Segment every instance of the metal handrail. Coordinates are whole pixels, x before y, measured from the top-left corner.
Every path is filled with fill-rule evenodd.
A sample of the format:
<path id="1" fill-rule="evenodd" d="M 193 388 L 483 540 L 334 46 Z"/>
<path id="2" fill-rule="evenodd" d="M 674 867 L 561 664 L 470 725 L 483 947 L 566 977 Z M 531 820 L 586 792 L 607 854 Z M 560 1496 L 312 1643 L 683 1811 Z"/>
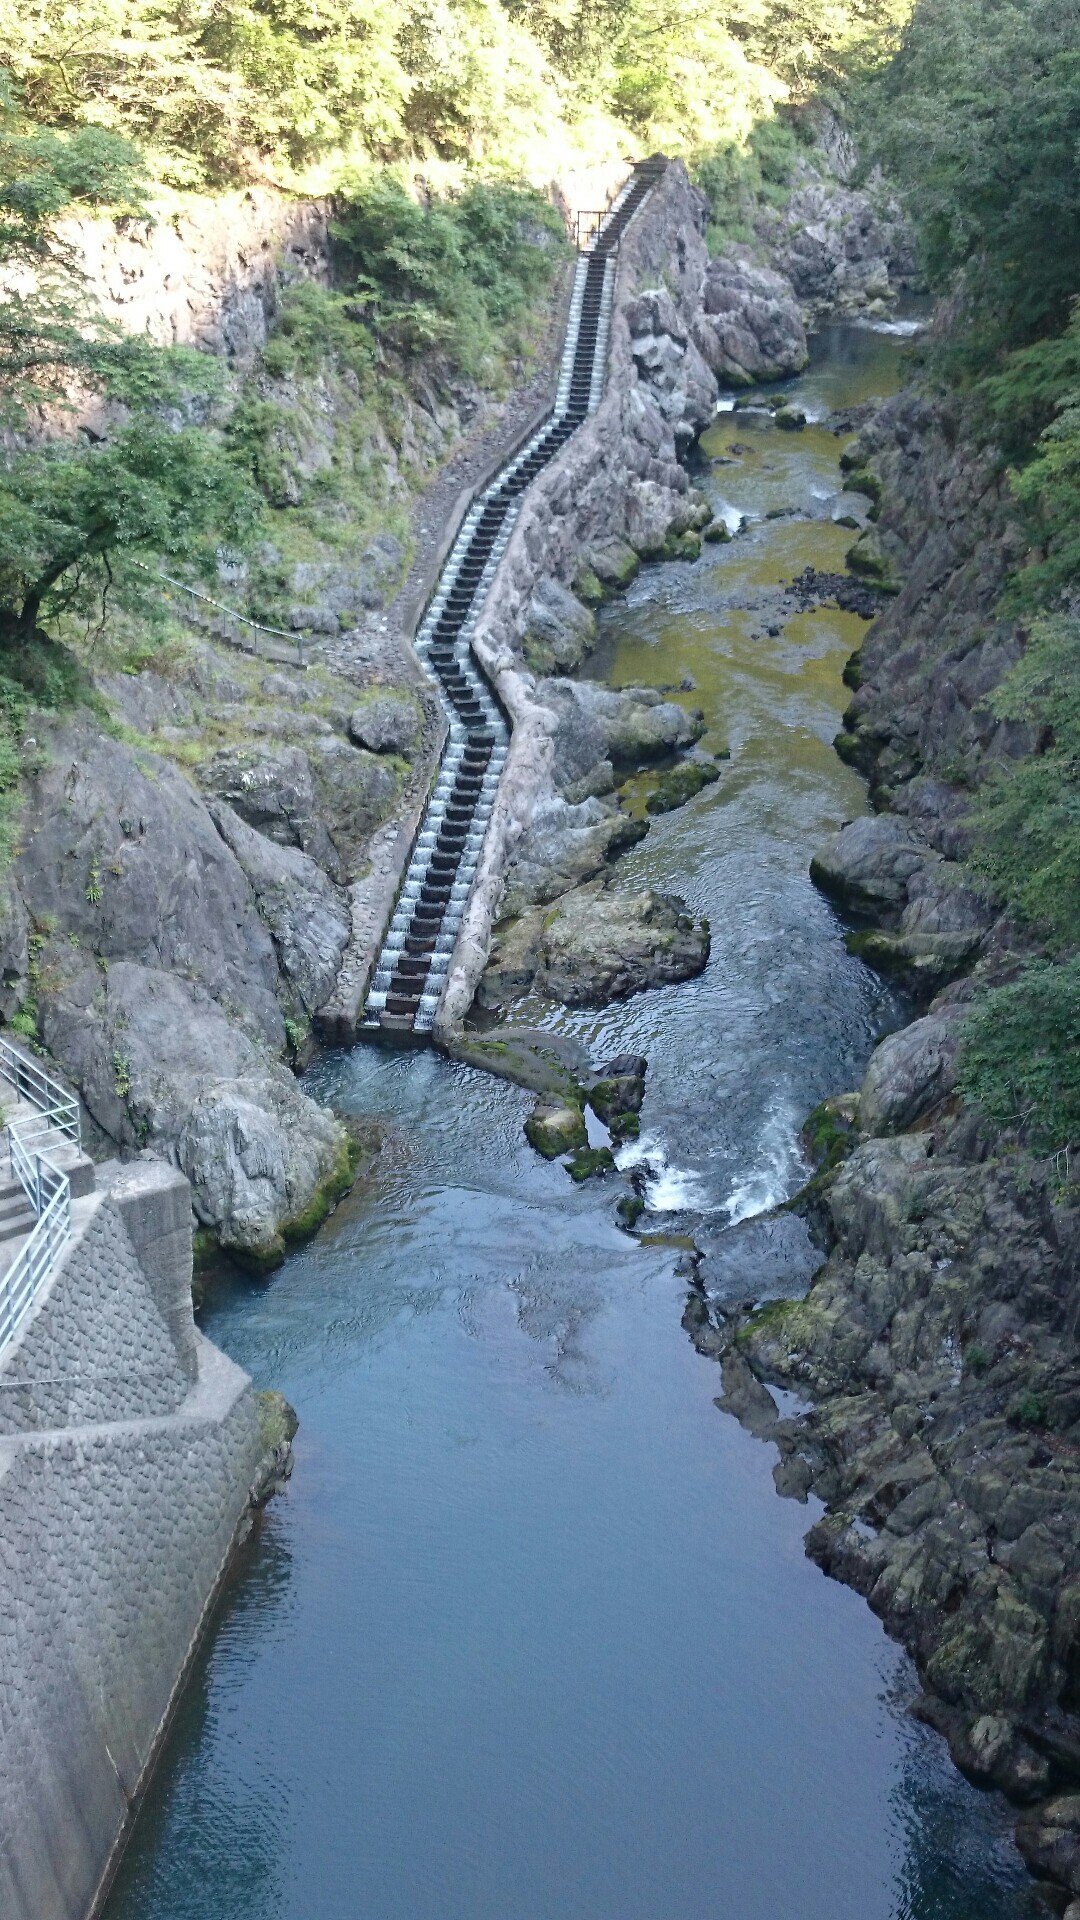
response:
<path id="1" fill-rule="evenodd" d="M 66 1177 L 54 1168 L 58 1183 L 44 1207 L 31 1234 L 0 1281 L 0 1354 L 13 1337 L 72 1232 L 70 1183 Z"/>
<path id="2" fill-rule="evenodd" d="M 303 650 L 303 635 L 275 628 L 253 620 L 186 583 L 140 562 L 134 562 L 138 568 L 163 584 L 211 609 L 223 619 L 250 631 L 254 636 L 252 644 L 247 645 L 243 639 L 218 631 L 218 637 L 239 650 L 252 652 L 256 657 L 260 656 L 259 635 L 284 642 L 295 651 L 296 663 L 301 669 L 306 669 Z"/>
<path id="3" fill-rule="evenodd" d="M 0 1355 L 13 1337 L 72 1234 L 71 1188 L 68 1175 L 38 1148 L 38 1143 L 58 1134 L 78 1146 L 82 1143 L 78 1100 L 6 1040 L 0 1039 L 0 1075 L 37 1108 L 37 1113 L 9 1123 L 7 1130 L 10 1169 L 29 1199 L 36 1223 L 25 1243 L 0 1279 Z"/>
<path id="4" fill-rule="evenodd" d="M 40 1067 L 8 1042 L 0 1038 L 0 1075 L 11 1083 L 21 1097 L 25 1097 L 47 1117 L 49 1127 L 66 1135 L 80 1145 L 80 1122 L 78 1101 Z M 20 1128 L 35 1124 L 28 1121 L 19 1123 Z"/>

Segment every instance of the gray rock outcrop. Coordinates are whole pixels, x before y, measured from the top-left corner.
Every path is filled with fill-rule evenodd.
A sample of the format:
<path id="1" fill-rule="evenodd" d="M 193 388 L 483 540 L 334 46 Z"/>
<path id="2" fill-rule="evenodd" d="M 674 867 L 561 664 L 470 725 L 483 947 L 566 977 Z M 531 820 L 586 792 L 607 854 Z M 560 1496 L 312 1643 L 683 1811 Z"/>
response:
<path id="1" fill-rule="evenodd" d="M 20 848 L 8 879 L 1 962 L 10 1008 L 34 1006 L 41 1038 L 105 1135 L 129 1153 L 153 1147 L 189 1172 L 198 1216 L 224 1244 L 262 1262 L 279 1256 L 287 1223 L 317 1208 L 319 1193 L 346 1176 L 349 1150 L 340 1123 L 304 1095 L 283 1061 L 286 1015 L 309 1015 L 331 988 L 347 926 L 341 903 L 328 879 L 307 855 L 260 836 L 225 805 L 212 812 L 171 762 L 101 733 L 95 720 L 81 716 L 50 728 L 42 763 L 28 779 Z M 138 696 L 147 714 L 154 690 L 144 687 Z"/>
<path id="2" fill-rule="evenodd" d="M 709 954 L 709 933 L 704 923 L 696 922 L 681 898 L 651 889 L 632 891 L 601 880 L 563 893 L 552 911 L 532 911 L 498 929 L 478 996 L 481 1006 L 497 1009 L 525 991 L 570 1006 L 600 1006 L 652 987 L 690 978 L 703 970 Z"/>
<path id="3" fill-rule="evenodd" d="M 756 215 L 755 227 L 775 266 L 787 278 L 804 310 L 813 318 L 880 308 L 899 288 L 918 274 L 913 235 L 897 204 L 882 188 L 871 192 L 852 188 L 835 179 L 810 177 L 796 184 L 782 208 L 763 206 Z"/>
<path id="4" fill-rule="evenodd" d="M 742 250 L 709 262 L 700 313 L 695 317 L 694 338 L 707 367 L 725 384 L 747 385 L 796 373 L 806 365 L 808 357 L 806 337 L 797 300 L 789 280 L 771 269 L 754 265 Z"/>

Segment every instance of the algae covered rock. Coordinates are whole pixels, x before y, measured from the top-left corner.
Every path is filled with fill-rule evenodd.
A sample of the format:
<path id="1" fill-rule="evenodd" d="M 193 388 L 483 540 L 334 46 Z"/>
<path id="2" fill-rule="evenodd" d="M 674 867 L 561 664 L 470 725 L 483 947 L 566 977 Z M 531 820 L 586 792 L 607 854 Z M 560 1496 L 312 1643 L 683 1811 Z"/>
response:
<path id="1" fill-rule="evenodd" d="M 684 762 L 663 776 L 658 786 L 645 802 L 649 814 L 659 815 L 680 808 L 706 787 L 719 781 L 719 770 L 713 763 L 699 759 L 692 759 Z"/>
<path id="2" fill-rule="evenodd" d="M 552 1094 L 540 1096 L 524 1124 L 524 1130 L 529 1143 L 547 1159 L 554 1159 L 567 1152 L 587 1147 L 587 1132 L 582 1107 L 559 1095 Z"/>
<path id="3" fill-rule="evenodd" d="M 625 541 L 615 539 L 589 547 L 585 557 L 588 568 L 608 594 L 623 590 L 631 584 L 640 569 L 640 559 L 632 547 Z"/>
<path id="4" fill-rule="evenodd" d="M 782 431 L 794 432 L 803 430 L 807 424 L 807 416 L 801 409 L 790 406 L 783 406 L 775 410 L 773 416 L 775 425 Z"/>
<path id="5" fill-rule="evenodd" d="M 615 1162 L 611 1151 L 607 1147 L 593 1148 L 585 1147 L 574 1152 L 566 1163 L 571 1178 L 579 1185 L 589 1178 L 601 1178 L 615 1170 Z"/>
<path id="6" fill-rule="evenodd" d="M 887 549 L 877 527 L 869 526 L 845 553 L 845 564 L 859 578 L 878 588 L 882 593 L 897 594 L 902 584 L 894 558 Z"/>
<path id="7" fill-rule="evenodd" d="M 643 1055 L 621 1055 L 607 1062 L 601 1070 L 601 1076 L 589 1089 L 589 1103 L 597 1117 L 610 1126 L 617 1119 L 639 1113 L 644 1098 L 647 1063 Z"/>
<path id="8" fill-rule="evenodd" d="M 602 1005 L 654 986 L 690 978 L 704 969 L 709 953 L 708 923 L 695 920 L 680 897 L 648 888 L 634 892 L 594 883 L 561 897 L 544 925 L 541 958 L 533 988 L 544 997 L 570 1005 Z"/>

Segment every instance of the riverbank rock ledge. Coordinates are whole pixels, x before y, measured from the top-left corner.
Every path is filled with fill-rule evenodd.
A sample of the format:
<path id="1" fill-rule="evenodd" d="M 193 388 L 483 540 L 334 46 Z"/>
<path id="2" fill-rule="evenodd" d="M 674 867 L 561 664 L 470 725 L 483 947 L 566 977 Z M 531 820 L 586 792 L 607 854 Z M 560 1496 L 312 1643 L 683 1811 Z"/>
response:
<path id="1" fill-rule="evenodd" d="M 709 931 L 705 921 L 695 921 L 681 898 L 649 888 L 634 892 L 604 879 L 564 893 L 549 911 L 534 910 L 498 927 L 478 996 L 480 1006 L 498 1010 L 526 991 L 569 1006 L 601 1006 L 646 989 L 690 978 L 704 970 L 709 955 Z"/>

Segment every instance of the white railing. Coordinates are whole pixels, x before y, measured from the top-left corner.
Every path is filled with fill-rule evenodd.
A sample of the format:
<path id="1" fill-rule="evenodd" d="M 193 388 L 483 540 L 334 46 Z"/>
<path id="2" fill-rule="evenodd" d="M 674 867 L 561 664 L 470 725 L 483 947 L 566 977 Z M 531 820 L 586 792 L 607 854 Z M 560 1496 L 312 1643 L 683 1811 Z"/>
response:
<path id="1" fill-rule="evenodd" d="M 0 1353 L 11 1340 L 72 1234 L 71 1192 L 69 1178 L 38 1146 L 57 1134 L 79 1147 L 81 1135 L 78 1102 L 37 1064 L 0 1038 L 0 1075 L 12 1084 L 21 1098 L 28 1100 L 38 1111 L 7 1126 L 10 1173 L 20 1182 L 35 1214 L 35 1227 L 0 1280 Z"/>
<path id="2" fill-rule="evenodd" d="M 12 1338 L 72 1234 L 70 1182 L 58 1169 L 50 1168 L 57 1181 L 56 1187 L 38 1219 L 35 1228 L 0 1281 L 0 1354 Z"/>

